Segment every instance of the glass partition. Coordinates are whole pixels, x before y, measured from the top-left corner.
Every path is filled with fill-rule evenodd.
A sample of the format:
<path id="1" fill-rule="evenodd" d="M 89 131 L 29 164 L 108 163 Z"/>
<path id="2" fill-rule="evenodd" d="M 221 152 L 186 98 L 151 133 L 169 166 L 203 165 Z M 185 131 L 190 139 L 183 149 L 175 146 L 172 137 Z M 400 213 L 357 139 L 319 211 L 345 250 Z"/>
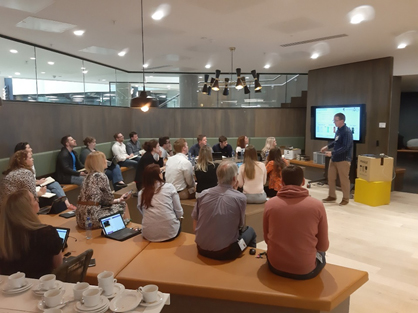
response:
<path id="1" fill-rule="evenodd" d="M 137 97 L 144 87 L 143 74 L 139 72 L 130 72 L 117 69 L 45 49 L 7 39 L 0 37 L 0 86 L 3 90 L 3 97 L 7 100 L 48 102 L 74 104 L 129 107 L 132 98 Z M 235 86 L 237 78 L 235 73 L 222 73 L 219 78 L 219 91 L 211 90 L 207 92 L 203 92 L 205 73 L 158 73 L 145 73 L 145 89 L 149 95 L 155 99 L 154 103 L 161 108 L 249 108 L 296 107 L 304 104 L 297 99 L 306 96 L 308 82 L 306 74 L 259 74 L 259 81 L 263 87 L 257 93 L 254 89 L 255 82 L 251 74 L 247 73 L 241 74 L 247 85 L 245 89 L 237 90 Z M 215 77 L 215 73 L 207 73 L 210 77 L 205 87 L 209 87 L 211 78 Z M 229 80 L 226 92 L 226 80 Z"/>

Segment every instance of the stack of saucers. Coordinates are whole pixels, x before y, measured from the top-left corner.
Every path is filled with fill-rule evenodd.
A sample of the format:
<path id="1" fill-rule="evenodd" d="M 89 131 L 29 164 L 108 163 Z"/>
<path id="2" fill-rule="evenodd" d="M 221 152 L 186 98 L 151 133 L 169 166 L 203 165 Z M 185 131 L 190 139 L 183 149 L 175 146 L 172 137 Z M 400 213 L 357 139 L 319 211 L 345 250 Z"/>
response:
<path id="1" fill-rule="evenodd" d="M 79 313 L 103 313 L 107 311 L 109 307 L 109 300 L 104 296 L 100 296 L 100 300 L 98 304 L 95 306 L 90 307 L 86 306 L 81 302 L 80 301 L 76 302 L 74 306 L 74 310 Z"/>
<path id="2" fill-rule="evenodd" d="M 37 296 L 43 296 L 45 292 L 51 289 L 62 289 L 64 285 L 63 286 L 63 282 L 56 280 L 54 285 L 52 288 L 48 289 L 43 289 L 41 284 L 39 282 L 32 290 L 32 292 Z"/>
<path id="3" fill-rule="evenodd" d="M 25 278 L 24 283 L 21 287 L 17 288 L 12 288 L 8 285 L 10 284 L 5 284 L 1 289 L 3 294 L 8 295 L 13 295 L 22 293 L 28 290 L 32 287 L 33 284 L 26 279 Z"/>

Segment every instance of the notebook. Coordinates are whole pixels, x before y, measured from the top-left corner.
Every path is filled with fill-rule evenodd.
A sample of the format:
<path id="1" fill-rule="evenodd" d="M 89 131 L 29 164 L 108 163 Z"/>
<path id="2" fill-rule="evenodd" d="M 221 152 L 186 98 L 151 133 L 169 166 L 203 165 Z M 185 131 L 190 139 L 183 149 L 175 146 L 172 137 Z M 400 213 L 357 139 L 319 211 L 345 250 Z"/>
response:
<path id="1" fill-rule="evenodd" d="M 214 161 L 217 160 L 222 160 L 222 152 L 213 152 L 212 155 L 212 157 Z"/>
<path id="2" fill-rule="evenodd" d="M 129 228 L 126 228 L 122 215 L 120 213 L 116 213 L 111 215 L 100 218 L 99 221 L 103 230 L 105 237 L 120 241 L 123 241 L 127 239 L 137 235 L 141 233 L 140 231 Z"/>
<path id="3" fill-rule="evenodd" d="M 59 236 L 62 240 L 63 245 L 62 248 L 62 252 L 67 246 L 67 241 L 69 236 L 70 230 L 71 229 L 67 228 L 55 227 Z"/>

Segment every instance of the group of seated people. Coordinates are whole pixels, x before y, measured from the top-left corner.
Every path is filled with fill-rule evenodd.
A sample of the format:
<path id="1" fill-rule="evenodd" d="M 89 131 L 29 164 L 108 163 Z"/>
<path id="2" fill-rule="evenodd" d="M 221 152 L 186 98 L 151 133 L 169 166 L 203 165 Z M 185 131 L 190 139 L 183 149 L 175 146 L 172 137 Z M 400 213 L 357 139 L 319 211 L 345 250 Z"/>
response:
<path id="1" fill-rule="evenodd" d="M 256 233 L 251 227 L 245 226 L 245 212 L 247 203 L 265 203 L 268 194 L 271 198 L 265 205 L 263 221 L 269 268 L 275 274 L 295 279 L 308 279 L 317 275 L 325 265 L 325 252 L 328 248 L 328 230 L 326 214 L 322 202 L 310 197 L 304 186 L 303 170 L 296 166 L 288 166 L 274 140 L 267 139 L 270 150 L 264 150 L 265 162 L 259 161 L 254 146 L 247 144 L 247 136 L 241 136 L 237 152 L 244 154 L 244 164 L 238 163 L 233 158 L 214 163 L 211 152 L 219 149 L 229 155 L 232 149 L 223 135 L 219 139 L 219 144 L 212 147 L 206 145 L 206 136 L 200 135 L 198 139 L 199 150 L 197 162 L 194 167 L 188 157 L 189 151 L 187 141 L 182 138 L 175 141 L 172 150 L 169 137 L 146 141 L 142 147 L 145 152 L 136 162 L 136 184 L 138 188 L 138 209 L 143 216 L 142 225 L 142 234 L 145 239 L 155 242 L 174 240 L 180 233 L 183 211 L 180 200 L 197 198 L 192 214 L 198 252 L 203 256 L 220 260 L 228 260 L 238 258 L 246 247 L 256 248 Z M 62 263 L 62 255 L 56 244 L 56 231 L 53 235 L 50 227 L 41 224 L 36 214 L 39 209 L 37 198 L 45 190 L 41 188 L 37 194 L 31 147 L 26 143 L 23 149 L 16 152 L 12 157 L 1 184 L 0 227 L 0 274 L 9 274 L 19 270 L 30 271 L 24 258 L 35 255 L 44 263 L 27 277 L 39 277 Z M 106 172 L 112 172 L 118 165 L 109 163 L 104 154 L 95 150 L 96 140 L 88 136 L 84 141 L 86 147 L 81 153 L 84 165 L 73 150 L 77 143 L 70 135 L 62 139 L 63 146 L 61 160 L 56 162 L 71 172 L 60 177 L 71 183 L 82 180 L 82 187 L 77 201 L 76 220 L 78 227 L 85 228 L 86 218 L 90 217 L 93 228 L 99 228 L 99 218 L 118 212 L 129 218 L 129 212 L 126 202 L 130 196 L 129 192 L 114 200 Z M 40 242 L 47 246 L 36 252 L 32 251 L 32 240 L 37 240 L 38 236 L 44 236 L 47 232 L 51 233 Z M 130 154 L 139 156 L 138 136 L 133 133 Z M 123 135 L 119 133 L 115 135 L 117 149 L 124 150 Z M 116 173 L 116 183 L 123 183 L 122 177 Z M 17 218 L 23 209 L 25 218 Z M 77 172 L 83 166 L 85 171 Z M 128 161 L 120 159 L 115 158 L 120 162 Z"/>

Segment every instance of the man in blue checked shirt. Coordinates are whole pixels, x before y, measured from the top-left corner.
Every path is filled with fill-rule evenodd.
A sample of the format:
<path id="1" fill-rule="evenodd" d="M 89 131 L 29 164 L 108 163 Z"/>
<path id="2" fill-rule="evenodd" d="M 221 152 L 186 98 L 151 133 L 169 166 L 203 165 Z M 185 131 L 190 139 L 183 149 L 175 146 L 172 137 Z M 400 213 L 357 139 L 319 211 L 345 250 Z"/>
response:
<path id="1" fill-rule="evenodd" d="M 349 204 L 350 192 L 350 181 L 349 177 L 350 165 L 352 159 L 353 147 L 353 138 L 351 130 L 345 125 L 345 115 L 342 113 L 337 113 L 334 117 L 334 123 L 337 128 L 334 141 L 322 148 L 320 152 L 324 152 L 327 156 L 331 157 L 328 170 L 328 177 L 329 193 L 327 198 L 322 200 L 325 203 L 335 202 L 337 198 L 336 195 L 336 185 L 337 173 L 340 179 L 341 187 L 343 194 L 343 198 L 339 205 L 341 206 Z M 331 148 L 334 148 L 333 151 L 326 151 Z"/>

